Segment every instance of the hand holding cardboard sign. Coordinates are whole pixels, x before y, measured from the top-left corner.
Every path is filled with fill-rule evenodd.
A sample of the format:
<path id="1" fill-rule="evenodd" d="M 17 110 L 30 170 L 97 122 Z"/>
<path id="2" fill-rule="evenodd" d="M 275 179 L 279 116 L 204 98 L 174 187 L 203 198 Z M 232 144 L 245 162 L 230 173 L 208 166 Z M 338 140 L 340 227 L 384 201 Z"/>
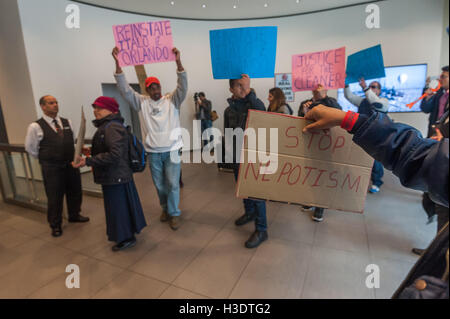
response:
<path id="1" fill-rule="evenodd" d="M 311 110 L 305 115 L 305 119 L 315 121 L 303 128 L 304 133 L 314 130 L 324 129 L 328 129 L 340 125 L 344 119 L 346 114 L 345 112 L 334 108 L 327 107 L 323 105 L 318 105 Z"/>
<path id="2" fill-rule="evenodd" d="M 118 59 L 119 51 L 120 53 L 118 46 L 114 47 L 112 51 L 112 55 L 115 61 L 116 67 L 116 74 L 118 74 L 122 73 L 122 68 L 120 66 L 119 57 Z"/>
<path id="3" fill-rule="evenodd" d="M 175 47 L 171 49 L 173 50 L 172 51 L 175 56 L 175 61 L 177 65 L 177 68 L 178 72 L 182 72 L 184 71 L 184 67 L 182 66 L 181 59 L 181 54 L 179 50 Z"/>
<path id="4" fill-rule="evenodd" d="M 78 168 L 84 167 L 86 164 L 86 158 L 78 156 L 77 156 L 76 160 L 71 163 L 72 167 L 77 169 Z"/>
<path id="5" fill-rule="evenodd" d="M 363 90 L 365 90 L 367 86 L 364 78 L 363 77 L 359 80 L 359 84 Z"/>
<path id="6" fill-rule="evenodd" d="M 251 90 L 250 85 L 250 77 L 246 74 L 242 74 L 241 77 L 240 81 L 243 88 L 246 96 L 250 93 Z"/>
<path id="7" fill-rule="evenodd" d="M 172 50 L 172 51 L 175 55 L 175 57 L 176 61 L 180 61 L 180 52 L 175 46 Z"/>
<path id="8" fill-rule="evenodd" d="M 119 48 L 117 47 L 118 46 L 114 47 L 112 51 L 112 55 L 115 61 L 118 62 L 119 60 L 118 56 L 119 52 Z"/>

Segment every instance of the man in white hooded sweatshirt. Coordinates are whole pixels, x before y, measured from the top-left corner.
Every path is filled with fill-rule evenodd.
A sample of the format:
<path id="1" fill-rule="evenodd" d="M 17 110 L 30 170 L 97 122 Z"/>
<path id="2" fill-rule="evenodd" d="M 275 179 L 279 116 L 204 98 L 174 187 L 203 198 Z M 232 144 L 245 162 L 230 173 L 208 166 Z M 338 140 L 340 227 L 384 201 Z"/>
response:
<path id="1" fill-rule="evenodd" d="M 171 139 L 171 134 L 180 128 L 179 110 L 187 92 L 187 76 L 180 59 L 180 52 L 176 47 L 172 50 L 176 57 L 177 73 L 177 87 L 172 93 L 162 96 L 160 81 L 154 77 L 147 78 L 145 84 L 148 95 L 142 95 L 134 91 L 128 83 L 118 61 L 119 48 L 115 47 L 112 54 L 116 63 L 116 71 L 114 75 L 120 92 L 127 102 L 137 111 L 141 111 L 143 116 L 144 124 L 148 133 L 144 142 L 145 149 L 149 154 L 149 163 L 153 181 L 156 188 L 163 212 L 160 218 L 161 222 L 169 222 L 171 228 L 175 230 L 179 228 L 181 212 L 178 207 L 180 199 L 180 176 L 181 166 L 180 161 L 172 161 L 171 158 L 177 158 L 183 146 L 181 135 L 175 139 Z"/>

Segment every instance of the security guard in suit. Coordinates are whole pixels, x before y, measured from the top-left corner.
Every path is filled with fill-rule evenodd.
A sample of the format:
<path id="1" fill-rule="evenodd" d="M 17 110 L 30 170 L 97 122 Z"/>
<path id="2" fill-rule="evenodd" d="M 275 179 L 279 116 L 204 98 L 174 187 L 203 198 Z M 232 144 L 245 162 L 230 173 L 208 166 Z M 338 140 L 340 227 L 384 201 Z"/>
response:
<path id="1" fill-rule="evenodd" d="M 64 118 L 58 117 L 58 103 L 55 97 L 47 95 L 41 98 L 39 102 L 43 112 L 42 118 L 31 124 L 28 128 L 25 145 L 26 151 L 32 156 L 39 159 L 41 165 L 44 184 L 46 193 L 48 200 L 48 221 L 52 230 L 52 236 L 57 237 L 62 236 L 62 217 L 64 194 L 66 199 L 69 217 L 69 222 L 88 222 L 90 218 L 80 215 L 82 199 L 81 177 L 79 169 L 73 168 L 71 164 L 73 160 L 75 151 L 74 144 L 74 138 L 70 121 Z"/>

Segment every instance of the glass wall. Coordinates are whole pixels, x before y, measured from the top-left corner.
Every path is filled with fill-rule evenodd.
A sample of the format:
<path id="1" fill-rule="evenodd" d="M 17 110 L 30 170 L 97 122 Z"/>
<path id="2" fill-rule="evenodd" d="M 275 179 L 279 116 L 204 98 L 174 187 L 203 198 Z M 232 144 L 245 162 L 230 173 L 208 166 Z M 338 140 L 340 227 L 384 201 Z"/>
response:
<path id="1" fill-rule="evenodd" d="M 41 211 L 46 211 L 47 201 L 41 172 L 41 168 L 38 160 L 32 157 L 27 153 L 22 145 L 18 145 L 0 144 L 0 189 L 2 197 L 5 202 L 22 206 Z M 101 187 L 93 182 L 93 177 L 90 168 L 83 168 L 81 171 L 83 192 L 88 195 L 102 197 Z"/>

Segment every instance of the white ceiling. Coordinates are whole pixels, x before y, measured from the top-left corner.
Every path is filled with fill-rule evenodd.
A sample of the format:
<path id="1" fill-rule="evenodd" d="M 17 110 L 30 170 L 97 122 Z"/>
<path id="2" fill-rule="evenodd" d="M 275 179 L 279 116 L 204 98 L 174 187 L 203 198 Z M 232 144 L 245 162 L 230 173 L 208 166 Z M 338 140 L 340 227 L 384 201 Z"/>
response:
<path id="1" fill-rule="evenodd" d="M 125 0 L 81 0 L 76 2 L 91 4 L 107 8 L 119 9 L 119 10 L 142 14 L 175 18 L 213 20 L 222 20 L 261 18 L 284 16 L 342 7 L 345 6 L 370 2 L 367 0 Z"/>

